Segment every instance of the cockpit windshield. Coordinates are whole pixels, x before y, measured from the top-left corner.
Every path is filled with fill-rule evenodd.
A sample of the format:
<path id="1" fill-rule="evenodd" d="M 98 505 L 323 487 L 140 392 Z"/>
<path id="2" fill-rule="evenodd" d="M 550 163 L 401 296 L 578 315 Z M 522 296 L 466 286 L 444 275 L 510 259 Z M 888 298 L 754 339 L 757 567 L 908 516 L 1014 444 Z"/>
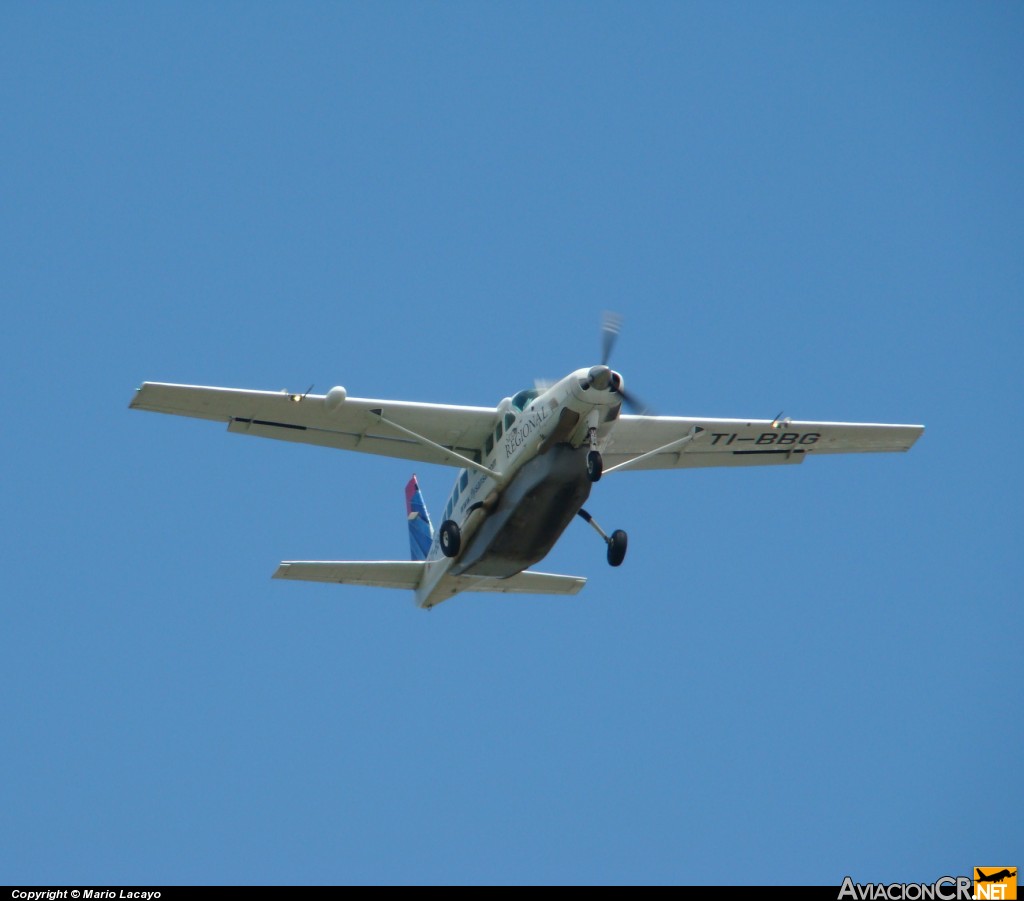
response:
<path id="1" fill-rule="evenodd" d="M 511 406 L 515 409 L 521 412 L 534 400 L 538 397 L 540 392 L 536 389 L 525 389 L 515 394 L 511 401 Z"/>

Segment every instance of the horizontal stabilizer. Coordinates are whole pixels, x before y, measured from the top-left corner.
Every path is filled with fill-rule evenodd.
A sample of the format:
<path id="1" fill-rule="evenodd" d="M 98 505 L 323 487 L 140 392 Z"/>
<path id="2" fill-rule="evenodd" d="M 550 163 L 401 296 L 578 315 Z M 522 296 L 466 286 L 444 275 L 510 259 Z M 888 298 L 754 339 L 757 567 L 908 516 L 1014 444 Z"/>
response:
<path id="1" fill-rule="evenodd" d="M 580 577 L 529 571 L 524 571 L 507 578 L 484 578 L 474 579 L 469 576 L 456 577 L 460 583 L 460 590 L 470 592 L 486 592 L 532 594 L 575 595 L 584 587 L 587 579 Z"/>
<path id="2" fill-rule="evenodd" d="M 285 561 L 280 564 L 272 578 L 416 590 L 428 565 L 420 561 Z M 564 595 L 576 595 L 587 582 L 583 577 L 525 571 L 506 578 L 443 575 L 441 584 L 452 589 L 452 593 L 469 592 Z"/>
<path id="3" fill-rule="evenodd" d="M 418 586 L 426 565 L 420 561 L 359 561 L 355 562 L 335 561 L 283 561 L 274 573 L 273 578 L 382 587 L 415 590 Z"/>

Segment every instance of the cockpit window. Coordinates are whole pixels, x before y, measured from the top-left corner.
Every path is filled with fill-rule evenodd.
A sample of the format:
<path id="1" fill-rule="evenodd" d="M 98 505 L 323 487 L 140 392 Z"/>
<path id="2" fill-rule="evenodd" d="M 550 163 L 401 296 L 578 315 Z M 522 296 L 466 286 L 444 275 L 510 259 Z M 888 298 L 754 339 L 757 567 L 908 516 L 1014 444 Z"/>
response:
<path id="1" fill-rule="evenodd" d="M 513 408 L 521 412 L 534 400 L 538 397 L 540 392 L 536 389 L 524 389 L 516 394 L 511 400 L 511 404 Z"/>

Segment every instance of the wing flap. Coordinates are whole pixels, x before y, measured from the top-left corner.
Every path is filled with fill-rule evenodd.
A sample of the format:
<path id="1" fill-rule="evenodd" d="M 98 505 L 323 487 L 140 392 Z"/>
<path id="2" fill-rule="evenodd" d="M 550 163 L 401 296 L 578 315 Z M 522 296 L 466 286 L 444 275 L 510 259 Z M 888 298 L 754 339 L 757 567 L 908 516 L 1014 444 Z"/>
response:
<path id="1" fill-rule="evenodd" d="M 415 590 L 419 586 L 426 564 L 419 561 L 286 561 L 281 563 L 272 578 L 307 581 L 358 585 Z"/>
<path id="2" fill-rule="evenodd" d="M 459 467 L 465 465 L 458 458 L 445 454 L 433 448 L 394 434 L 386 435 L 372 432 L 358 433 L 321 429 L 309 426 L 245 419 L 233 419 L 228 424 L 228 432 L 253 436 L 386 456 L 418 462 Z M 457 448 L 457 452 L 472 457 L 473 450 Z"/>

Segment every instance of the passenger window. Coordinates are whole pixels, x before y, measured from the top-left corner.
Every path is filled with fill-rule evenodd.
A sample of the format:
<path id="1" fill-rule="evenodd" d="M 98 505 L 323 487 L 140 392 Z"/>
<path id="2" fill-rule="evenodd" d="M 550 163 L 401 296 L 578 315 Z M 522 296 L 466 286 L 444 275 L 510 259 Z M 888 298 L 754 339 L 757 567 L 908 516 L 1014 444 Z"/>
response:
<path id="1" fill-rule="evenodd" d="M 505 414 L 504 422 L 506 431 L 514 424 L 515 420 L 515 416 L 510 412 Z"/>
<path id="2" fill-rule="evenodd" d="M 452 505 L 457 504 L 459 499 L 460 491 L 460 487 L 458 483 L 456 483 L 453 494 L 452 499 Z"/>
<path id="3" fill-rule="evenodd" d="M 453 501 L 450 499 L 447 505 L 445 515 L 445 519 L 450 519 L 451 517 L 453 506 Z"/>
<path id="4" fill-rule="evenodd" d="M 485 456 L 490 454 L 492 452 L 494 445 L 494 437 L 488 433 L 485 443 Z"/>
<path id="5" fill-rule="evenodd" d="M 496 424 L 494 435 L 495 441 L 500 441 L 502 435 L 503 427 L 501 421 Z"/>
<path id="6" fill-rule="evenodd" d="M 463 471 L 462 475 L 460 479 L 460 489 L 465 490 L 468 484 L 469 477 L 468 475 L 468 471 Z"/>

